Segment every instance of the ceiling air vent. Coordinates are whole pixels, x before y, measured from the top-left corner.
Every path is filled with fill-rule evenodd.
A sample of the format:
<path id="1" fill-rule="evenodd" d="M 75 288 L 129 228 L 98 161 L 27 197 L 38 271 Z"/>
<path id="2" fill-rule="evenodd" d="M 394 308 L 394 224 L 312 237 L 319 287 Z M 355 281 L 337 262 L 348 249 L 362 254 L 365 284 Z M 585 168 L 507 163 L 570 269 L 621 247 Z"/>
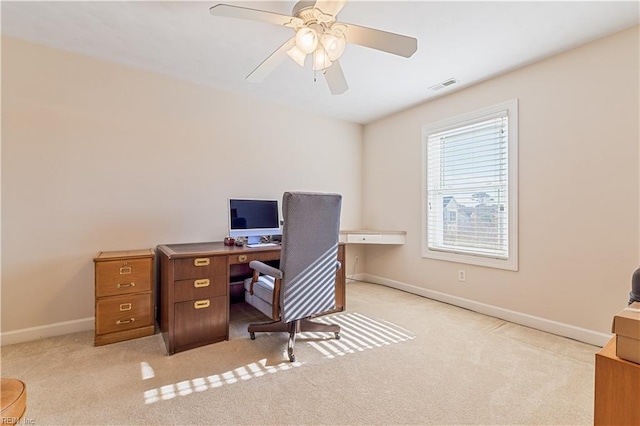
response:
<path id="1" fill-rule="evenodd" d="M 459 82 L 456 78 L 450 78 L 446 80 L 430 87 L 428 89 L 436 91 L 446 87 L 450 86 Z"/>

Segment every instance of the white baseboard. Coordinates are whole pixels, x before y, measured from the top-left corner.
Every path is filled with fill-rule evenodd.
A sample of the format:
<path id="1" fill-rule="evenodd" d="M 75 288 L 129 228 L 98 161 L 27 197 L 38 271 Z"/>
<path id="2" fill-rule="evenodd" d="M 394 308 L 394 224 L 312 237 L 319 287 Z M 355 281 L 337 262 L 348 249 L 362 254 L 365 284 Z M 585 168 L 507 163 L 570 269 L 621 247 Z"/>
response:
<path id="1" fill-rule="evenodd" d="M 460 307 L 515 323 L 601 347 L 609 341 L 612 335 L 578 327 L 506 309 L 416 286 L 366 273 L 358 273 L 346 278 L 352 280 L 363 281 L 383 285 Z M 63 322 L 53 324 L 0 333 L 0 346 L 31 341 L 43 338 L 84 331 L 94 329 L 94 316 L 82 319 Z"/>
<path id="2" fill-rule="evenodd" d="M 2 346 L 30 341 L 37 340 L 43 338 L 50 337 L 72 333 L 90 330 L 94 329 L 94 325 L 95 321 L 94 317 L 89 317 L 81 319 L 56 323 L 43 326 L 34 327 L 0 333 L 0 346 Z"/>
<path id="3" fill-rule="evenodd" d="M 522 313 L 443 293 L 369 274 L 357 274 L 352 278 L 360 281 L 364 281 L 387 286 L 463 308 L 518 324 L 590 344 L 602 347 L 611 339 L 612 334 L 603 333 Z"/>

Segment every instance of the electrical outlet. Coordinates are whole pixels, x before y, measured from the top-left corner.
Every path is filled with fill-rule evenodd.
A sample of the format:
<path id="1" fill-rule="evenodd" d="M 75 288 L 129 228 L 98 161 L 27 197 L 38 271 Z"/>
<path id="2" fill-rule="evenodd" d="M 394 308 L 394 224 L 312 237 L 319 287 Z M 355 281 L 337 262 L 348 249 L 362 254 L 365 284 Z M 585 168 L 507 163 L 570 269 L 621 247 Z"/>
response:
<path id="1" fill-rule="evenodd" d="M 462 269 L 461 269 L 459 270 L 458 271 L 458 280 L 462 282 L 466 282 L 466 271 Z"/>
<path id="2" fill-rule="evenodd" d="M 356 255 L 354 257 L 354 261 L 356 264 L 359 260 L 359 257 L 360 256 Z"/>

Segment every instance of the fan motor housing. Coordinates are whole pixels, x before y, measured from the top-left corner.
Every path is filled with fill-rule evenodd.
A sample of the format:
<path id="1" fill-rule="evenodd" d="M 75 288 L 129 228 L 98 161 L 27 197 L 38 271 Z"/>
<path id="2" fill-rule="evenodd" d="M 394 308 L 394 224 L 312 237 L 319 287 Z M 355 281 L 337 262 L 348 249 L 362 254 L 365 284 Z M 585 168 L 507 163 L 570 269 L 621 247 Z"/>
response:
<path id="1" fill-rule="evenodd" d="M 314 6 L 316 1 L 308 1 L 304 0 L 296 3 L 292 10 L 292 15 L 301 19 L 306 23 L 311 20 L 315 20 L 313 13 Z"/>

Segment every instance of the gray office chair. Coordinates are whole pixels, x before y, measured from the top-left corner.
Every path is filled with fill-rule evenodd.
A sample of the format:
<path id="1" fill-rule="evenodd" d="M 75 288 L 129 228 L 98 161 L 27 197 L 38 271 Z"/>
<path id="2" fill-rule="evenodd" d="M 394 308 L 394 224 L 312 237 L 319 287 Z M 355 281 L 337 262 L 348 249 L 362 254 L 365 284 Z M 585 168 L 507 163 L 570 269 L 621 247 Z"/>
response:
<path id="1" fill-rule="evenodd" d="M 282 207 L 284 222 L 279 270 L 259 261 L 252 261 L 249 265 L 254 270 L 252 279 L 245 283 L 245 300 L 274 320 L 265 324 L 252 324 L 248 326 L 251 339 L 255 339 L 255 332 L 289 332 L 288 355 L 291 362 L 295 362 L 294 347 L 296 334 L 300 332 L 327 332 L 334 333 L 336 339 L 340 339 L 340 326 L 331 324 L 321 324 L 310 320 L 311 317 L 335 308 L 335 292 L 336 272 L 341 266 L 337 259 L 341 202 L 341 196 L 336 194 L 285 192 Z"/>

